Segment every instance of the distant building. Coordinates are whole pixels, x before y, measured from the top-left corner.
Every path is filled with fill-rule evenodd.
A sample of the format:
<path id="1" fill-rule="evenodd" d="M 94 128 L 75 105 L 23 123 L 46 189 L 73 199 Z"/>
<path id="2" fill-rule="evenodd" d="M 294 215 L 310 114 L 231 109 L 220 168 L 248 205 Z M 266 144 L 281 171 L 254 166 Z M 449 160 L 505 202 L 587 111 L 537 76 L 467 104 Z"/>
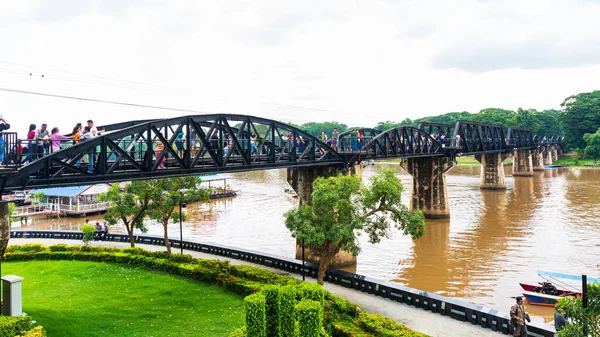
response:
<path id="1" fill-rule="evenodd" d="M 53 205 L 52 210 L 65 215 L 81 215 L 83 216 L 87 214 L 105 212 L 108 206 L 107 203 L 97 203 L 96 199 L 100 193 L 106 193 L 111 185 L 109 184 L 98 184 L 94 185 L 89 185 L 65 187 L 40 189 L 31 190 L 28 194 L 33 195 L 43 192 L 43 202 Z"/>

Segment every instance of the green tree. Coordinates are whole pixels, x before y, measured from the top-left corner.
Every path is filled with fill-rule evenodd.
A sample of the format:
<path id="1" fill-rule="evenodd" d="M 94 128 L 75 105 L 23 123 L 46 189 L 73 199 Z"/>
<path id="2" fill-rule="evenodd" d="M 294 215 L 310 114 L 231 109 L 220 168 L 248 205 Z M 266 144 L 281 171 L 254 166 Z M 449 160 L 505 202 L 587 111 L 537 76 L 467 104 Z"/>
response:
<path id="1" fill-rule="evenodd" d="M 600 156 L 600 127 L 594 134 L 589 133 L 583 134 L 583 139 L 586 143 L 586 146 L 584 150 L 586 156 L 593 157 L 595 166 L 597 164 L 597 160 Z"/>
<path id="2" fill-rule="evenodd" d="M 591 92 L 582 93 L 568 97 L 562 102 L 563 111 L 558 117 L 564 133 L 565 138 L 565 142 L 568 148 L 582 148 L 586 146 L 582 136 L 586 133 L 594 133 L 600 126 L 600 90 Z"/>
<path id="3" fill-rule="evenodd" d="M 175 210 L 183 203 L 187 203 L 195 201 L 209 201 L 208 193 L 203 189 L 198 187 L 201 182 L 201 178 L 194 176 L 185 177 L 165 178 L 152 180 L 153 189 L 150 198 L 151 202 L 148 206 L 148 214 L 150 218 L 155 220 L 162 224 L 163 228 L 164 238 L 168 256 L 171 257 L 171 247 L 168 235 L 168 224 L 170 220 L 177 221 L 180 219 L 185 220 L 185 214 Z"/>
<path id="4" fill-rule="evenodd" d="M 379 243 L 382 237 L 389 237 L 389 229 L 392 224 L 397 228 L 416 239 L 424 235 L 424 218 L 422 212 L 413 213 L 408 211 L 407 207 L 401 203 L 401 194 L 404 188 L 401 182 L 395 175 L 394 169 L 383 169 L 370 179 L 370 187 L 366 188 L 357 176 L 340 176 L 316 179 L 313 185 L 312 202 L 291 210 L 285 214 L 285 224 L 295 238 L 303 241 L 319 259 L 318 283 L 323 284 L 325 273 L 337 253 L 341 250 L 349 251 L 356 256 L 361 252 L 357 236 L 362 232 L 367 233 L 370 243 Z"/>
<path id="5" fill-rule="evenodd" d="M 461 112 L 452 112 L 440 115 L 434 116 L 430 116 L 415 120 L 414 125 L 416 125 L 420 122 L 426 122 L 437 123 L 450 124 L 454 125 L 458 120 L 471 120 L 473 115 L 465 110 Z"/>
<path id="6" fill-rule="evenodd" d="M 559 337 L 600 337 L 600 283 L 588 283 L 587 294 L 588 300 L 588 304 L 587 308 L 583 308 L 583 303 L 581 298 L 573 299 L 575 298 L 563 297 L 556 307 L 564 311 L 564 317 L 570 320 L 570 324 L 564 326 L 559 333 Z"/>
<path id="7" fill-rule="evenodd" d="M 126 186 L 123 192 L 118 184 L 113 184 L 106 193 L 102 193 L 95 199 L 99 202 L 108 202 L 109 206 L 103 218 L 113 226 L 119 221 L 123 222 L 126 228 L 130 241 L 131 248 L 135 246 L 135 242 L 133 232 L 135 227 L 145 233 L 147 230 L 143 223 L 153 187 L 150 180 L 143 180 L 141 181 L 133 181 Z"/>
<path id="8" fill-rule="evenodd" d="M 502 125 L 506 127 L 516 127 L 517 125 L 515 120 L 516 116 L 516 112 L 515 111 L 497 108 L 487 108 L 482 110 L 478 113 L 472 115 L 470 120 L 477 122 L 488 124 L 493 124 Z"/>

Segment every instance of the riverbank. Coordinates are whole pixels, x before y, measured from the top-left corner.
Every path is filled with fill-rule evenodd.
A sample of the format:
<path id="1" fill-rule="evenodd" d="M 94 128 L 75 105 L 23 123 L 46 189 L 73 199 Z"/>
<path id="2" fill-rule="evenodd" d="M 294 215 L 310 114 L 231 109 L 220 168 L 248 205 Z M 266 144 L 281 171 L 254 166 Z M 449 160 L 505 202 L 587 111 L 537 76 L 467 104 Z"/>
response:
<path id="1" fill-rule="evenodd" d="M 414 330 L 425 333 L 433 337 L 450 336 L 498 336 L 502 334 L 478 326 L 463 322 L 444 316 L 379 297 L 360 292 L 337 285 L 326 283 L 325 288 L 332 293 L 355 303 L 368 312 L 382 314 Z M 20 245 L 30 243 L 37 243 L 45 245 L 59 244 L 76 245 L 81 245 L 81 241 L 46 239 L 10 239 L 9 245 Z M 197 258 L 229 260 L 223 257 L 194 251 L 183 250 L 185 254 L 189 254 Z M 89 244 L 93 245 L 123 248 L 129 247 L 128 243 L 94 241 Z M 234 259 L 229 262 L 235 265 L 245 264 L 258 267 L 282 274 L 281 270 L 270 268 L 260 265 Z M 151 251 L 163 251 L 164 247 L 149 245 L 137 244 L 138 247 Z M 306 278 L 307 281 L 315 283 L 317 279 Z M 302 277 L 294 274 L 285 274 L 298 278 Z"/>
<path id="2" fill-rule="evenodd" d="M 575 154 L 568 153 L 568 154 L 560 156 L 558 160 L 552 162 L 555 165 L 562 165 L 568 167 L 576 168 L 581 169 L 600 169 L 600 164 L 598 163 L 594 166 L 594 160 L 590 158 L 585 158 L 581 159 Z"/>

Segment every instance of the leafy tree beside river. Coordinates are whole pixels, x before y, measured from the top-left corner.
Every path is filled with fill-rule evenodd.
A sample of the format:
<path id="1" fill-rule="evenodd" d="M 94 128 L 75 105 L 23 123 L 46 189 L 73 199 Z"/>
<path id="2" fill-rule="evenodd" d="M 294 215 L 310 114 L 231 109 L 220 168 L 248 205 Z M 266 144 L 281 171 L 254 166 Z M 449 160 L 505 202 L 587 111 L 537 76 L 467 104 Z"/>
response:
<path id="1" fill-rule="evenodd" d="M 582 136 L 587 133 L 593 133 L 600 128 L 600 90 L 591 92 L 583 93 L 567 97 L 561 105 L 565 110 L 558 115 L 558 119 L 564 132 L 566 145 L 570 148 L 585 148 L 585 142 Z"/>
<path id="2" fill-rule="evenodd" d="M 291 232 L 293 237 L 304 242 L 319 259 L 318 283 L 323 285 L 324 275 L 337 253 L 341 250 L 349 251 L 355 256 L 360 253 L 358 238 L 359 232 L 367 233 L 369 243 L 379 243 L 381 239 L 389 237 L 389 230 L 392 225 L 414 239 L 421 237 L 425 230 L 423 215 L 421 211 L 411 212 L 401 203 L 401 194 L 404 188 L 401 182 L 395 175 L 395 170 L 382 169 L 371 180 L 370 188 L 365 187 L 362 183 L 361 179 L 355 176 L 339 176 L 326 178 L 322 177 L 315 180 L 313 186 L 312 202 L 291 210 L 285 214 L 285 225 Z"/>

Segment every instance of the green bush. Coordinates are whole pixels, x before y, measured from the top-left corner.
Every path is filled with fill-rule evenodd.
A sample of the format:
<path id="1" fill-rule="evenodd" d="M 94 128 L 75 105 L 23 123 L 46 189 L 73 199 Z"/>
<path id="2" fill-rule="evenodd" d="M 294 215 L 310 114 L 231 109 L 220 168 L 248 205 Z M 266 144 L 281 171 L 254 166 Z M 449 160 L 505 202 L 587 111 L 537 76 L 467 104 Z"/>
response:
<path id="1" fill-rule="evenodd" d="M 281 288 L 280 295 L 280 331 L 282 332 L 282 336 L 289 336 L 289 333 L 293 333 L 295 330 L 295 310 L 297 290 L 294 286 L 285 286 Z"/>
<path id="2" fill-rule="evenodd" d="M 261 293 L 255 293 L 244 298 L 245 306 L 246 319 L 247 335 L 249 337 L 266 337 L 266 303 L 265 296 Z"/>
<path id="3" fill-rule="evenodd" d="M 66 251 L 72 251 L 73 249 L 73 247 L 65 244 L 56 244 L 48 246 L 48 249 L 53 252 Z"/>
<path id="4" fill-rule="evenodd" d="M 247 335 L 246 330 L 246 326 L 243 326 L 239 328 L 230 333 L 228 337 L 246 337 Z"/>
<path id="5" fill-rule="evenodd" d="M 305 283 L 300 286 L 299 293 L 301 299 L 308 299 L 319 302 L 323 308 L 324 303 L 325 293 L 324 288 L 318 284 L 309 283 Z"/>
<path id="6" fill-rule="evenodd" d="M 0 316 L 0 337 L 13 337 L 17 335 L 21 334 L 30 329 L 32 324 L 30 316 L 20 316 L 16 317 L 10 316 Z"/>
<path id="7" fill-rule="evenodd" d="M 47 335 L 45 331 L 42 326 L 38 326 L 33 329 L 25 332 L 21 335 L 15 336 L 16 337 L 46 337 Z"/>
<path id="8" fill-rule="evenodd" d="M 280 297 L 281 287 L 278 285 L 267 285 L 262 288 L 261 292 L 264 294 L 266 302 L 266 325 L 267 335 L 277 337 L 280 335 L 281 313 L 281 307 L 280 309 L 281 301 Z"/>
<path id="9" fill-rule="evenodd" d="M 90 225 L 83 225 L 82 228 L 83 236 L 82 240 L 83 240 L 85 246 L 87 246 L 94 238 L 95 231 L 96 231 L 94 226 Z"/>
<path id="10" fill-rule="evenodd" d="M 350 322 L 344 321 L 335 322 L 330 325 L 330 332 L 332 337 L 377 337 L 377 335 L 371 334 L 364 331 Z"/>
<path id="11" fill-rule="evenodd" d="M 323 308 L 320 302 L 308 299 L 304 299 L 295 306 L 298 324 L 298 330 L 299 336 L 306 337 L 319 337 L 323 328 Z"/>
<path id="12" fill-rule="evenodd" d="M 46 247 L 40 244 L 32 243 L 28 244 L 12 246 L 9 246 L 6 248 L 6 252 L 14 252 L 12 251 L 18 252 L 16 251 L 23 252 L 37 252 L 46 250 Z"/>
<path id="13" fill-rule="evenodd" d="M 427 335 L 412 331 L 405 326 L 388 318 L 378 314 L 371 314 L 364 312 L 359 313 L 358 326 L 367 332 L 372 333 L 377 336 L 386 337 L 423 337 Z"/>

